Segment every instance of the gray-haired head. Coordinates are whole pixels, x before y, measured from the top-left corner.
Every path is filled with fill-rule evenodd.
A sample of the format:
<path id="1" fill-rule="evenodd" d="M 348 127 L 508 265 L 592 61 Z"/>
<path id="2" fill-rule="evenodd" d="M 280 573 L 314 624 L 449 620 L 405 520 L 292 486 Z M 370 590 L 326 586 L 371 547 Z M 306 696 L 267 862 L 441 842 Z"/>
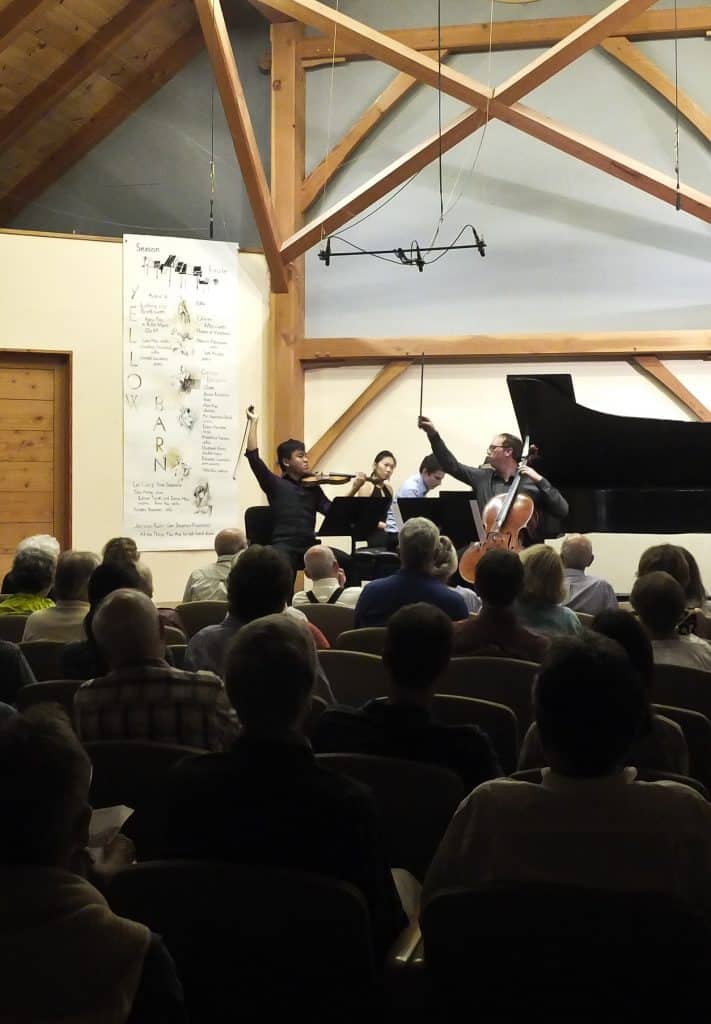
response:
<path id="1" fill-rule="evenodd" d="M 243 530 L 239 528 L 227 528 L 218 532 L 214 540 L 214 545 L 215 551 L 218 557 L 230 554 L 236 555 L 247 547 L 247 542 L 245 534 Z"/>
<path id="2" fill-rule="evenodd" d="M 157 608 L 143 592 L 131 589 L 117 589 L 101 601 L 92 620 L 92 630 L 94 638 L 111 668 L 139 664 L 150 659 L 163 658 L 165 654 L 163 636 Z"/>
<path id="3" fill-rule="evenodd" d="M 416 517 L 407 521 L 400 532 L 399 547 L 401 564 L 404 569 L 426 572 L 431 572 L 440 538 L 439 530 L 435 524 L 423 517 Z"/>
<path id="4" fill-rule="evenodd" d="M 59 542 L 55 537 L 45 534 L 28 536 L 21 540 L 17 545 L 15 551 L 16 555 L 22 551 L 32 549 L 39 550 L 51 556 L 56 562 L 60 552 L 61 546 Z"/>
<path id="5" fill-rule="evenodd" d="M 314 581 L 331 578 L 337 578 L 338 564 L 332 549 L 324 545 L 314 545 L 307 550 L 304 555 L 304 568 L 307 576 Z"/>
<path id="6" fill-rule="evenodd" d="M 88 602 L 88 585 L 91 575 L 100 562 L 99 556 L 92 552 L 70 550 L 61 553 L 57 562 L 54 585 L 54 592 L 57 600 L 66 601 L 81 601 Z"/>
<path id="7" fill-rule="evenodd" d="M 55 557 L 46 551 L 36 547 L 30 547 L 24 549 L 15 555 L 11 571 L 14 592 L 42 596 L 46 596 L 52 586 L 56 564 Z"/>

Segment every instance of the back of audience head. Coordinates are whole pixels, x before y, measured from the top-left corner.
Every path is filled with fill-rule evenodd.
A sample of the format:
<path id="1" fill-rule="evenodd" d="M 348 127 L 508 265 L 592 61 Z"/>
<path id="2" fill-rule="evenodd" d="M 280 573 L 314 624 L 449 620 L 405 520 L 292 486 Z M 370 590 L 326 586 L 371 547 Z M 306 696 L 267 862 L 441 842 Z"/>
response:
<path id="1" fill-rule="evenodd" d="M 97 608 L 92 623 L 92 628 L 95 641 L 111 668 L 140 663 L 144 661 L 163 658 L 165 654 L 163 633 L 157 609 L 145 593 L 135 589 L 117 589 L 107 596 Z"/>
<path id="2" fill-rule="evenodd" d="M 524 576 L 523 564 L 516 553 L 504 550 L 492 550 L 484 554 L 477 566 L 476 577 L 476 590 L 485 606 L 502 608 L 511 606 L 519 596 L 523 588 Z"/>
<path id="3" fill-rule="evenodd" d="M 231 702 L 244 729 L 251 734 L 278 734 L 290 731 L 299 732 L 309 708 L 317 670 L 317 655 L 311 634 L 297 622 L 282 614 L 272 614 L 258 619 L 241 628 L 227 653 L 225 665 L 225 685 Z"/>
<path id="4" fill-rule="evenodd" d="M 84 627 L 88 638 L 93 641 L 93 632 L 92 625 L 94 616 L 99 603 L 109 594 L 120 589 L 132 589 L 141 590 L 142 581 L 135 564 L 131 562 L 102 563 L 92 572 L 88 586 L 88 594 L 90 609 L 84 621 Z"/>
<path id="5" fill-rule="evenodd" d="M 417 694 L 428 697 L 434 694 L 437 681 L 445 671 L 449 663 L 452 645 L 453 628 L 451 619 L 435 606 L 422 602 L 403 607 L 391 616 L 387 625 L 383 658 L 383 662 L 392 682 L 393 696 L 398 697 Z"/>
<path id="6" fill-rule="evenodd" d="M 227 596 L 230 613 L 243 624 L 264 616 L 283 612 L 292 597 L 293 577 L 291 566 L 286 556 L 274 547 L 252 544 L 239 558 L 232 567 L 227 579 Z"/>
<path id="7" fill-rule="evenodd" d="M 456 551 L 452 542 L 447 536 L 442 535 L 439 539 L 439 543 L 435 553 L 432 575 L 437 579 L 446 584 L 456 572 L 458 565 L 458 559 Z"/>
<path id="8" fill-rule="evenodd" d="M 698 564 L 692 553 L 683 547 L 678 547 L 685 558 L 689 572 L 689 581 L 685 589 L 687 600 L 687 605 L 691 607 L 702 608 L 706 601 L 706 589 L 702 580 Z"/>
<path id="9" fill-rule="evenodd" d="M 307 550 L 304 555 L 304 570 L 307 577 L 314 581 L 332 578 L 337 578 L 339 566 L 332 549 L 324 545 L 314 545 Z"/>
<path id="10" fill-rule="evenodd" d="M 153 598 L 154 592 L 153 576 L 150 567 L 144 562 L 140 561 L 135 564 L 141 583 L 140 588 L 141 592 L 151 599 Z"/>
<path id="11" fill-rule="evenodd" d="M 59 541 L 53 536 L 45 534 L 28 536 L 20 540 L 15 549 L 15 554 L 27 550 L 34 549 L 42 551 L 51 556 L 56 563 L 59 556 L 61 548 Z"/>
<path id="12" fill-rule="evenodd" d="M 620 609 L 602 611 L 596 615 L 591 624 L 591 630 L 617 642 L 625 651 L 630 661 L 640 677 L 647 690 L 651 691 L 654 671 L 653 648 L 648 634 L 641 623 L 631 612 Z"/>
<path id="13" fill-rule="evenodd" d="M 644 730 L 650 714 L 648 699 L 643 683 L 620 644 L 603 636 L 588 632 L 582 637 L 555 639 L 541 666 L 534 688 L 535 717 L 548 762 L 553 770 L 565 775 L 583 778 L 603 777 L 622 769 L 630 746 Z"/>
<path id="14" fill-rule="evenodd" d="M 399 542 L 400 561 L 403 569 L 429 573 L 432 569 L 440 537 L 439 531 L 436 525 L 423 517 L 414 517 L 405 523 L 400 533 Z"/>
<path id="15" fill-rule="evenodd" d="M 560 555 L 563 566 L 568 569 L 584 570 L 590 566 L 594 559 L 592 545 L 588 537 L 581 534 L 572 534 L 565 537 L 561 547 Z"/>
<path id="16" fill-rule="evenodd" d="M 558 605 L 565 597 L 565 590 L 563 564 L 559 555 L 552 547 L 544 544 L 536 544 L 524 550 L 520 556 L 524 569 L 524 582 L 521 598 L 534 604 L 547 605 Z"/>
<path id="17" fill-rule="evenodd" d="M 652 572 L 665 572 L 672 576 L 681 586 L 685 591 L 689 583 L 690 574 L 688 563 L 681 548 L 676 545 L 668 544 L 659 544 L 646 549 L 641 556 L 638 565 L 637 576 L 641 577 Z"/>
<path id="18" fill-rule="evenodd" d="M 87 844 L 90 813 L 88 801 L 91 768 L 89 760 L 74 733 L 66 715 L 58 705 L 39 705 L 26 711 L 0 720 L 0 772 L 3 782 L 0 798 L 0 814 L 3 824 L 3 840 L 0 846 L 0 862 L 6 865 L 56 867 L 69 868 L 74 854 Z"/>
<path id="19" fill-rule="evenodd" d="M 636 580 L 630 596 L 632 606 L 653 638 L 662 639 L 672 636 L 685 615 L 686 609 L 686 596 L 681 584 L 668 573 L 659 571 L 647 573 Z"/>
<path id="20" fill-rule="evenodd" d="M 139 561 L 140 555 L 136 542 L 132 538 L 124 537 L 116 537 L 110 539 L 104 546 L 102 553 L 102 558 L 104 563 L 128 562 L 135 563 Z"/>
<path id="21" fill-rule="evenodd" d="M 69 550 L 60 554 L 57 562 L 54 583 L 54 593 L 57 601 L 75 601 L 88 602 L 88 588 L 90 577 L 99 564 L 99 557 L 94 552 Z"/>
<path id="22" fill-rule="evenodd" d="M 218 557 L 229 555 L 236 555 L 247 547 L 247 541 L 244 531 L 238 528 L 226 528 L 217 533 L 214 540 L 214 548 Z"/>
<path id="23" fill-rule="evenodd" d="M 52 555 L 37 547 L 30 547 L 24 549 L 15 555 L 11 571 L 15 593 L 46 596 L 52 587 L 56 565 L 56 560 Z"/>

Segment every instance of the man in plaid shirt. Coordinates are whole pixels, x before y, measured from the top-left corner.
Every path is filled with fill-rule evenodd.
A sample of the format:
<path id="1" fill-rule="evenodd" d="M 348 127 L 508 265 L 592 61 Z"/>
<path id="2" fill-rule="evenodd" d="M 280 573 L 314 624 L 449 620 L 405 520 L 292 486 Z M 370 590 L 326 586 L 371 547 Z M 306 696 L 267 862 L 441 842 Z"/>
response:
<path id="1" fill-rule="evenodd" d="M 165 647 L 157 609 L 147 596 L 135 590 L 119 589 L 106 597 L 97 611 L 92 624 L 94 636 L 110 667 L 108 675 L 84 682 L 76 692 L 74 706 L 77 731 L 82 740 L 150 740 L 218 751 L 229 746 L 237 731 L 237 719 L 227 697 L 222 681 L 213 673 L 205 671 L 183 671 L 170 666 L 165 659 Z"/>

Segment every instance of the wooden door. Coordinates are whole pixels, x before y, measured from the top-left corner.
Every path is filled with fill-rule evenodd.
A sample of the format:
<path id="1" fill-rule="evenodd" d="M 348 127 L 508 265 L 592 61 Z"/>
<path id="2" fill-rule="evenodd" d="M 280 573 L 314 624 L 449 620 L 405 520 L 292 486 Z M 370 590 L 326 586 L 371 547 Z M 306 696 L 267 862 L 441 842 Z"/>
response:
<path id="1" fill-rule="evenodd" d="M 54 535 L 64 548 L 71 546 L 70 455 L 71 423 L 71 356 L 67 353 L 25 353 L 0 350 L 0 573 L 4 574 L 9 569 L 16 543 L 25 536 L 42 533 Z"/>

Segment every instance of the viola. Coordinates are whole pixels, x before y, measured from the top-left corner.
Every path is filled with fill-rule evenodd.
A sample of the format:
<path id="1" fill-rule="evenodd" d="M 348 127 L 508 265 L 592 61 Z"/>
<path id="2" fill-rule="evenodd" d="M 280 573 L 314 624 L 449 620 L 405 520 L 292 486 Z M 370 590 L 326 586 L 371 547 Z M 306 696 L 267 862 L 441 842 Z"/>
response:
<path id="1" fill-rule="evenodd" d="M 305 486 L 338 485 L 342 485 L 351 481 L 357 474 L 337 473 L 311 473 L 301 478 L 300 483 Z"/>

